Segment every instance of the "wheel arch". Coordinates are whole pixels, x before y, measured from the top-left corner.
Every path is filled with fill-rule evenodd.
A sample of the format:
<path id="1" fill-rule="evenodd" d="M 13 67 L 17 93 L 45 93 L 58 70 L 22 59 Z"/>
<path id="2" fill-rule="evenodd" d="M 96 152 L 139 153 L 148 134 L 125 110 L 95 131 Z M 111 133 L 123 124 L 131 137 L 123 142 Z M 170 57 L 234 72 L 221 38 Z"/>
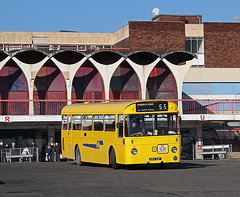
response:
<path id="1" fill-rule="evenodd" d="M 110 161 L 110 155 L 113 148 L 114 150 L 115 151 L 114 147 L 113 146 L 113 145 L 110 145 L 108 152 L 108 156 L 109 166 L 111 162 Z"/>
<path id="2" fill-rule="evenodd" d="M 80 151 L 80 148 L 78 144 L 76 144 L 74 150 L 74 157 L 75 161 L 77 158 L 76 157 L 76 152 L 78 146 Z"/>

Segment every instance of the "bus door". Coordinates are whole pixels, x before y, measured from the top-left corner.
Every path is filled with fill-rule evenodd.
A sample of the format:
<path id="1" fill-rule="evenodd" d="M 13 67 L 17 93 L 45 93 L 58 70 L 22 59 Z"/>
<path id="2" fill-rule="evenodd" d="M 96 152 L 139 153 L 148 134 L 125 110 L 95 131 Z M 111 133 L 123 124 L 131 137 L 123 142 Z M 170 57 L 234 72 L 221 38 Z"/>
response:
<path id="1" fill-rule="evenodd" d="M 90 134 L 91 134 L 92 126 L 92 115 L 82 115 L 82 136 L 81 145 L 79 144 L 81 146 L 80 150 L 81 154 L 81 157 L 83 161 L 89 161 L 90 159 L 90 154 L 89 154 L 91 147 L 89 140 Z"/>
<path id="2" fill-rule="evenodd" d="M 102 162 L 106 164 L 110 163 L 109 162 L 109 157 L 108 152 L 109 154 L 109 148 L 115 144 L 116 124 L 116 115 L 114 114 L 105 114 L 104 117 L 104 124 L 103 141 L 102 151 L 103 153 L 102 157 L 103 161 Z"/>
<path id="3" fill-rule="evenodd" d="M 93 120 L 92 130 L 89 137 L 89 142 L 92 146 L 91 151 L 92 161 L 95 162 L 103 162 L 103 152 L 104 154 L 103 148 L 104 144 L 103 137 L 103 115 L 101 114 L 96 114 L 92 116 Z"/>
<path id="4" fill-rule="evenodd" d="M 67 121 L 67 125 L 68 123 L 67 128 L 68 129 L 67 132 L 68 130 L 66 137 L 67 153 L 69 156 L 69 158 L 73 158 L 74 160 L 75 156 L 75 151 L 74 147 L 72 143 L 72 136 L 73 138 L 72 133 L 72 118 L 69 114 Z"/>
<path id="5" fill-rule="evenodd" d="M 82 141 L 83 145 L 83 149 L 82 153 L 83 155 L 82 157 L 88 161 L 91 162 L 99 162 L 101 158 L 102 154 L 102 150 L 103 140 L 102 142 L 103 134 L 103 115 L 83 115 L 82 118 L 82 122 L 83 136 Z"/>
<path id="6" fill-rule="evenodd" d="M 72 115 L 72 141 L 74 148 L 76 144 L 77 145 L 78 145 L 80 149 L 81 143 L 81 138 L 83 137 L 82 134 L 83 136 L 81 129 L 81 115 Z"/>
<path id="7" fill-rule="evenodd" d="M 61 141 L 62 147 L 62 152 L 65 157 L 69 156 L 67 154 L 67 143 L 68 139 L 67 141 L 68 136 L 67 123 L 67 115 L 63 115 L 62 118 L 62 134 L 61 132 L 62 138 L 62 143 Z"/>
<path id="8" fill-rule="evenodd" d="M 124 160 L 124 150 L 123 152 L 124 148 L 125 140 L 123 136 L 124 127 L 123 122 L 123 115 L 118 115 L 117 124 L 117 129 L 115 135 L 116 153 L 118 160 L 118 162 L 120 162 Z"/>

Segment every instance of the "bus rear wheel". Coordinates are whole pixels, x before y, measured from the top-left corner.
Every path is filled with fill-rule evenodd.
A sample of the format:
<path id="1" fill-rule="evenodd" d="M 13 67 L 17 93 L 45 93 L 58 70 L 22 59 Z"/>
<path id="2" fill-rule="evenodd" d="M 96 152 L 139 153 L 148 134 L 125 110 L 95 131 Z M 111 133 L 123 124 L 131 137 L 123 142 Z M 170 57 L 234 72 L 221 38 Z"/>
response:
<path id="1" fill-rule="evenodd" d="M 118 169 L 118 164 L 116 162 L 116 156 L 114 148 L 112 148 L 110 154 L 110 166 L 114 169 Z"/>
<path id="2" fill-rule="evenodd" d="M 75 154 L 76 163 L 79 165 L 81 165 L 82 164 L 81 159 L 81 155 L 79 147 L 77 146 Z"/>

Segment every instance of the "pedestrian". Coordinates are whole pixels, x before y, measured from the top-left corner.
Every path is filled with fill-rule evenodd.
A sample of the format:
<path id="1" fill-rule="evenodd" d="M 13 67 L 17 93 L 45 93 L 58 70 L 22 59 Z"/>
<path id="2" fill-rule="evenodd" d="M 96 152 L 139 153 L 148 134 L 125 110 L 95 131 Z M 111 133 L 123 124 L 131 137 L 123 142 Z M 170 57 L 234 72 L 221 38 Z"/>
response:
<path id="1" fill-rule="evenodd" d="M 0 162 L 2 162 L 2 151 L 4 148 L 3 142 L 0 142 Z"/>
<path id="2" fill-rule="evenodd" d="M 34 162 L 38 159 L 36 158 L 37 156 L 37 146 L 34 141 L 33 141 L 31 145 L 31 152 L 33 156 L 32 159 L 33 163 Z"/>
<path id="3" fill-rule="evenodd" d="M 50 160 L 51 162 L 51 158 L 52 150 L 51 143 L 50 142 L 46 145 L 45 152 L 46 156 L 45 161 L 49 162 Z"/>
<path id="4" fill-rule="evenodd" d="M 55 152 L 54 157 L 54 162 L 60 162 L 60 157 L 61 149 L 57 141 L 55 144 L 55 150 L 54 148 Z"/>
<path id="5" fill-rule="evenodd" d="M 55 148 L 54 143 L 51 143 L 51 150 L 50 161 L 53 162 L 54 162 L 55 158 L 54 156 L 55 154 Z"/>
<path id="6" fill-rule="evenodd" d="M 9 156 L 10 154 L 10 149 L 9 151 L 10 148 L 8 144 L 6 144 L 5 147 L 5 152 L 6 156 Z M 8 159 L 7 157 L 7 163 L 11 162 L 10 161 L 9 157 Z"/>

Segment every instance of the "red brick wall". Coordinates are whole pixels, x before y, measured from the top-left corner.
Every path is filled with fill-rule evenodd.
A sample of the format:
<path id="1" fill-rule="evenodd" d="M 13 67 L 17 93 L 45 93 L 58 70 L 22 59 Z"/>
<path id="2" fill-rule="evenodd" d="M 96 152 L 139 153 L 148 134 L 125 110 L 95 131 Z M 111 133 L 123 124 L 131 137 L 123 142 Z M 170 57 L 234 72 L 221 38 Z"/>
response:
<path id="1" fill-rule="evenodd" d="M 119 42 L 114 44 L 113 47 L 114 48 L 129 48 L 129 38 L 125 38 L 127 39 L 122 40 Z"/>
<path id="2" fill-rule="evenodd" d="M 202 24 L 202 16 L 200 15 L 160 15 L 155 17 L 151 20 L 154 21 L 170 22 L 170 21 L 172 22 L 187 21 L 187 23 L 192 24 Z"/>
<path id="3" fill-rule="evenodd" d="M 210 68 L 240 68 L 240 23 L 204 23 L 204 47 L 205 63 L 205 67 Z"/>
<path id="4" fill-rule="evenodd" d="M 182 22 L 150 22 L 152 21 L 147 22 L 137 21 L 139 22 L 131 21 L 129 23 L 129 43 L 130 49 L 131 51 L 138 50 L 164 51 L 181 50 L 185 50 L 185 24 Z"/>

